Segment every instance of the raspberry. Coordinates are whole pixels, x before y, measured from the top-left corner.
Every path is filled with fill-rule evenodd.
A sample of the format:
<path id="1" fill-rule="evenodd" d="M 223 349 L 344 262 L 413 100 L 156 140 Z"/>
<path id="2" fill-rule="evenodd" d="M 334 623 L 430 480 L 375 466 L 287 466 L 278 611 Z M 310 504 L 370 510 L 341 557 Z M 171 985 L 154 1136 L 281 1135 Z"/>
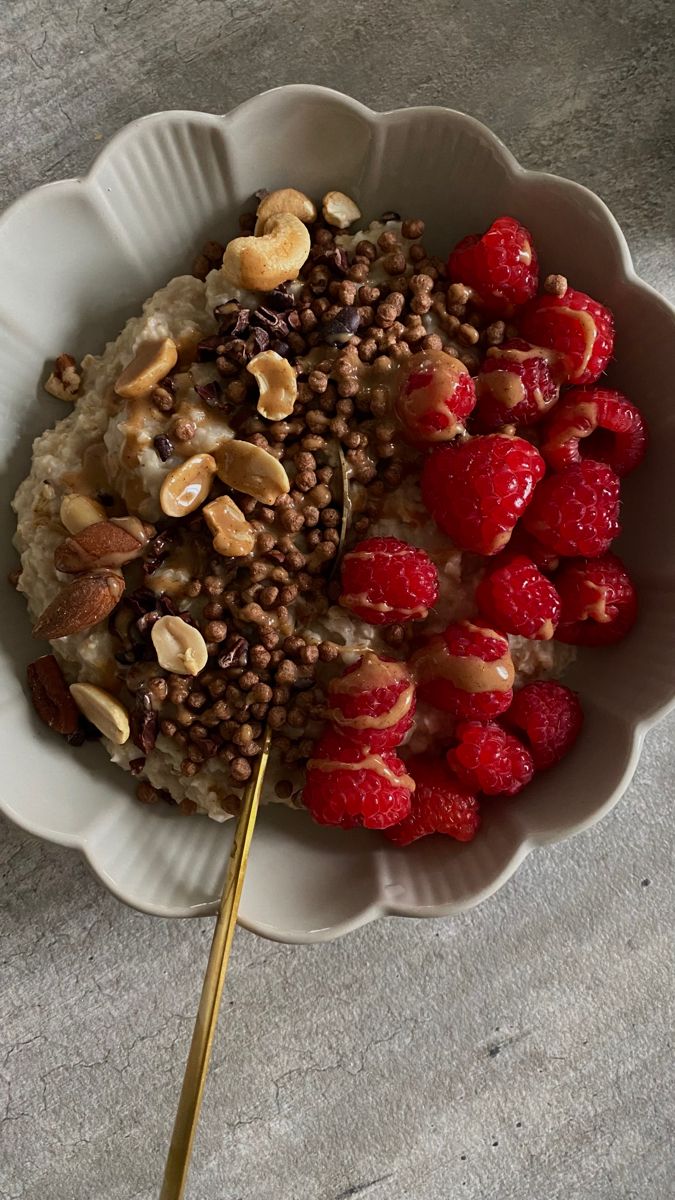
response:
<path id="1" fill-rule="evenodd" d="M 341 575 L 342 593 L 339 603 L 361 619 L 375 625 L 398 624 L 413 620 L 425 619 L 438 596 L 438 574 L 435 566 L 426 552 L 394 537 L 376 537 L 363 540 L 344 556 Z"/>
<path id="2" fill-rule="evenodd" d="M 374 753 L 366 747 L 343 738 L 339 732 L 329 728 L 315 745 L 307 767 L 303 801 L 317 823 L 339 826 L 345 830 L 362 825 L 368 828 L 381 829 L 401 821 L 410 811 L 414 783 L 407 774 L 405 764 L 393 752 Z"/>
<path id="3" fill-rule="evenodd" d="M 447 752 L 447 761 L 457 778 L 468 787 L 487 795 L 515 795 L 530 781 L 534 773 L 534 764 L 531 753 L 517 738 L 495 723 L 484 724 L 474 721 L 460 722 L 455 731 L 457 744 Z"/>
<path id="4" fill-rule="evenodd" d="M 522 555 L 514 555 L 506 551 L 503 560 L 497 559 L 480 581 L 476 591 L 476 603 L 483 616 L 493 625 L 504 632 L 538 640 L 547 640 L 553 637 L 560 615 L 560 600 L 553 584 L 539 570 L 533 561 Z"/>
<path id="5" fill-rule="evenodd" d="M 606 368 L 612 353 L 614 341 L 614 324 L 611 312 L 586 294 L 568 287 L 563 296 L 546 294 L 536 297 L 519 316 L 519 329 L 523 336 L 533 344 L 549 348 L 557 352 L 558 357 L 554 369 L 558 374 L 559 381 L 582 385 L 593 383 Z"/>
<path id="6" fill-rule="evenodd" d="M 423 502 L 440 528 L 449 536 L 458 548 L 484 555 L 496 554 L 508 541 L 515 524 L 531 500 L 535 486 L 544 475 L 545 467 L 543 459 L 535 447 L 523 439 L 499 434 L 473 437 L 461 444 L 440 448 L 432 452 L 424 463 L 421 476 L 421 488 Z"/>
<path id="7" fill-rule="evenodd" d="M 410 666 L 418 682 L 418 696 L 436 707 L 459 718 L 487 719 L 506 710 L 511 702 L 514 671 L 507 638 L 494 630 L 465 621 L 450 623 L 443 634 L 431 638 L 413 657 Z"/>
<path id="8" fill-rule="evenodd" d="M 475 382 L 478 404 L 476 415 L 480 428 L 487 431 L 495 429 L 505 424 L 532 425 L 542 420 L 558 399 L 559 389 L 552 376 L 551 368 L 545 351 L 531 346 L 521 339 L 513 339 L 488 351 Z"/>
<path id="9" fill-rule="evenodd" d="M 514 696 L 512 705 L 503 720 L 509 726 L 525 735 L 524 739 L 531 752 L 536 771 L 546 769 L 559 761 L 572 747 L 580 734 L 583 723 L 583 714 L 579 700 L 575 693 L 565 686 L 553 681 L 538 681 L 524 685 Z"/>
<path id="10" fill-rule="evenodd" d="M 422 837 L 435 833 L 443 834 L 466 843 L 474 838 L 480 825 L 479 804 L 473 792 L 451 774 L 442 759 L 417 756 L 408 760 L 407 767 L 416 783 L 410 814 L 402 822 L 385 830 L 385 836 L 398 846 L 406 846 Z"/>
<path id="11" fill-rule="evenodd" d="M 411 442 L 428 443 L 452 439 L 463 429 L 463 423 L 475 406 L 476 398 L 474 382 L 466 367 L 461 361 L 442 351 L 429 351 L 413 355 L 408 361 L 405 379 L 395 403 L 396 412 Z"/>
<path id="12" fill-rule="evenodd" d="M 470 235 L 461 240 L 450 254 L 448 262 L 448 273 L 451 280 L 463 283 L 475 291 L 482 305 L 487 311 L 500 315 L 510 316 L 518 306 L 523 304 L 536 294 L 538 279 L 538 263 L 531 233 L 513 217 L 503 216 L 496 219 L 483 235 Z"/>
<path id="13" fill-rule="evenodd" d="M 377 752 L 398 746 L 412 725 L 415 708 L 415 691 L 412 679 L 405 665 L 390 658 L 383 659 L 368 650 L 358 662 L 347 668 L 343 675 L 333 679 L 328 686 L 328 718 L 339 730 L 341 736 L 368 746 Z"/>
<path id="14" fill-rule="evenodd" d="M 525 529 L 559 555 L 595 557 L 605 553 L 614 537 L 618 535 L 619 481 L 613 470 L 605 464 L 588 459 L 558 474 L 549 475 L 537 487 L 532 501 L 523 518 Z"/>
<path id="15" fill-rule="evenodd" d="M 634 625 L 638 610 L 636 590 L 620 559 L 613 554 L 602 558 L 573 560 L 562 568 L 555 580 L 562 604 L 561 620 L 556 633 L 556 640 L 577 645 L 596 646 L 613 644 L 623 639 Z"/>
<path id="16" fill-rule="evenodd" d="M 547 426 L 541 451 L 549 464 L 554 470 L 561 470 L 588 457 L 607 464 L 620 476 L 626 475 L 642 462 L 647 449 L 647 433 L 642 415 L 620 392 L 602 388 L 569 390 L 554 412 Z"/>

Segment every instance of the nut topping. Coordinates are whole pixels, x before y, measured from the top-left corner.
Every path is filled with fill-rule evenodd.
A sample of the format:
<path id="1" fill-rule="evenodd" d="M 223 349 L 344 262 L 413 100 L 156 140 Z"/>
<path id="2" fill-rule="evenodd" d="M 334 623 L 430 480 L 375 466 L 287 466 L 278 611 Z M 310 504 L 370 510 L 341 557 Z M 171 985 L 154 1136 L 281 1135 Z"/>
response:
<path id="1" fill-rule="evenodd" d="M 259 397 L 256 409 L 267 419 L 277 421 L 291 415 L 297 398 L 297 379 L 295 371 L 288 361 L 272 350 L 268 350 L 254 356 L 247 365 L 247 369 L 255 378 L 259 388 Z"/>
<path id="2" fill-rule="evenodd" d="M 203 636 L 194 626 L 190 626 L 178 616 L 164 616 L 155 622 L 151 630 L 151 638 L 156 652 L 159 665 L 166 670 L 178 675 L 196 676 L 204 669 L 208 660 L 208 652 Z"/>
<path id="3" fill-rule="evenodd" d="M 91 497 L 76 493 L 71 493 L 63 497 L 60 508 L 60 518 L 61 522 L 70 534 L 77 534 L 88 526 L 98 523 L 106 519 L 106 511 L 103 505 Z"/>
<path id="4" fill-rule="evenodd" d="M 249 525 L 244 515 L 234 501 L 228 496 L 221 496 L 204 507 L 203 514 L 213 535 L 213 546 L 217 553 L 229 557 L 242 557 L 252 553 L 255 545 L 255 534 Z"/>
<path id="5" fill-rule="evenodd" d="M 265 450 L 253 443 L 232 439 L 219 449 L 217 471 L 221 480 L 229 486 L 250 496 L 266 505 L 273 505 L 280 496 L 288 493 L 290 489 L 289 479 L 284 468 L 280 462 Z"/>
<path id="6" fill-rule="evenodd" d="M 101 567 L 119 567 L 141 556 L 148 539 L 141 522 L 134 518 L 126 518 L 128 522 L 135 521 L 139 527 L 140 537 L 117 521 L 103 521 L 87 526 L 77 534 L 68 538 L 57 546 L 54 555 L 54 562 L 57 570 L 71 575 Z"/>
<path id="7" fill-rule="evenodd" d="M 50 640 L 68 636 L 98 624 L 112 612 L 123 595 L 125 585 L 122 575 L 112 569 L 104 569 L 78 576 L 65 586 L 43 612 L 33 628 L 33 635 Z"/>
<path id="8" fill-rule="evenodd" d="M 306 225 L 315 221 L 317 216 L 316 206 L 308 196 L 294 188 L 284 188 L 267 193 L 260 202 L 256 213 L 257 219 L 255 229 L 256 237 L 264 232 L 265 221 L 272 216 L 281 213 L 291 213 Z"/>
<path id="9" fill-rule="evenodd" d="M 78 707 L 83 714 L 101 733 L 104 737 L 118 745 L 122 745 L 128 741 L 130 733 L 129 717 L 126 708 L 112 695 L 100 687 L 87 683 L 75 683 L 70 686 L 70 692 Z"/>
<path id="10" fill-rule="evenodd" d="M 190 457 L 169 472 L 163 481 L 160 491 L 160 505 L 166 516 L 178 518 L 185 516 L 197 509 L 208 496 L 213 477 L 216 472 L 216 461 L 210 454 L 202 453 Z"/>
<path id="11" fill-rule="evenodd" d="M 236 238 L 227 245 L 223 259 L 223 274 L 235 286 L 251 290 L 270 291 L 287 281 L 296 279 L 309 254 L 311 243 L 309 234 L 303 222 L 290 213 L 284 212 L 269 217 L 265 223 L 262 236 Z"/>
<path id="12" fill-rule="evenodd" d="M 171 338 L 165 338 L 160 341 L 145 341 L 140 344 L 133 358 L 117 379 L 114 388 L 117 395 L 129 399 L 135 399 L 149 395 L 161 380 L 175 367 L 178 357 L 177 346 Z"/>
<path id="13" fill-rule="evenodd" d="M 55 361 L 54 370 L 49 376 L 44 385 L 46 391 L 53 396 L 67 402 L 73 402 L 77 397 L 81 383 L 81 376 L 78 370 L 75 358 L 68 354 L 62 354 Z"/>
<path id="14" fill-rule="evenodd" d="M 322 211 L 325 221 L 329 224 L 342 230 L 346 229 L 361 217 L 361 211 L 353 200 L 344 193 L 337 191 L 330 191 L 324 195 L 322 202 Z"/>
<path id="15" fill-rule="evenodd" d="M 76 732 L 79 723 L 77 710 L 58 662 L 53 655 L 45 655 L 27 666 L 27 679 L 33 705 L 38 716 L 50 729 L 65 736 L 70 736 Z"/>

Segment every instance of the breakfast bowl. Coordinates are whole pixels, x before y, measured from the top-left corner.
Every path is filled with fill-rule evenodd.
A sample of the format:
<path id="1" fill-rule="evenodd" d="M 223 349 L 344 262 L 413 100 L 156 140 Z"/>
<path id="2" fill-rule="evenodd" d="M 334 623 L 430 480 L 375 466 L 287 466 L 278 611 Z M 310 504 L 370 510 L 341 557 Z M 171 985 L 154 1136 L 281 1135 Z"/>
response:
<path id="1" fill-rule="evenodd" d="M 652 435 L 647 464 L 624 482 L 619 550 L 640 592 L 640 618 L 621 645 L 580 651 L 563 680 L 582 696 L 586 718 L 583 736 L 557 770 L 539 775 L 517 800 L 486 806 L 480 838 L 465 844 L 433 837 L 401 850 L 367 830 L 349 832 L 313 824 L 308 813 L 270 804 L 260 811 L 240 912 L 241 924 L 264 936 L 292 942 L 328 940 L 383 915 L 447 917 L 487 898 L 509 878 L 529 851 L 589 828 L 612 808 L 632 779 L 644 734 L 675 702 L 675 547 L 670 530 L 675 422 L 665 400 L 675 371 L 675 311 L 634 273 L 624 236 L 606 206 L 586 188 L 551 175 L 523 170 L 491 131 L 461 113 L 439 108 L 417 108 L 379 114 L 336 92 L 305 85 L 279 88 L 247 102 L 225 117 L 191 112 L 164 112 L 130 124 L 104 149 L 86 178 L 46 185 L 15 202 L 0 221 L 0 376 L 6 527 L 2 542 L 6 574 L 14 565 L 10 500 L 29 466 L 31 440 L 63 415 L 63 405 L 42 391 L 49 364 L 66 348 L 77 356 L 100 351 L 152 292 L 174 276 L 187 272 L 204 239 L 233 237 L 238 214 L 258 190 L 294 186 L 315 197 L 337 186 L 356 199 L 366 222 L 390 207 L 425 218 L 427 248 L 442 257 L 466 232 L 485 229 L 500 214 L 509 212 L 532 231 L 544 274 L 559 271 L 610 308 L 616 320 L 616 350 L 608 372 L 608 386 L 621 388 L 643 410 Z M 36 654 L 22 600 L 13 596 L 5 603 L 2 748 L 5 771 L 0 804 L 8 817 L 33 834 L 81 851 L 106 888 L 142 912 L 169 917 L 210 914 L 216 907 L 235 823 L 214 824 L 164 806 L 137 805 L 129 777 L 115 770 L 96 745 L 84 745 L 75 753 L 38 724 L 25 692 L 26 667 Z"/>

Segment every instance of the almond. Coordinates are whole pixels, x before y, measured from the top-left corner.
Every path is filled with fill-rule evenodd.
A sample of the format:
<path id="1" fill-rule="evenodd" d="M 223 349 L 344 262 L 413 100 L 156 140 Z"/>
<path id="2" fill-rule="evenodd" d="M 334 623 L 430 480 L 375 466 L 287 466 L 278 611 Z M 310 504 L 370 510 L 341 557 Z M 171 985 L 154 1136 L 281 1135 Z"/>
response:
<path id="1" fill-rule="evenodd" d="M 36 712 L 45 725 L 56 732 L 65 736 L 73 735 L 78 727 L 79 721 L 78 712 L 58 662 L 53 655 L 45 655 L 27 666 L 27 679 L 33 705 Z"/>
<path id="2" fill-rule="evenodd" d="M 124 590 L 124 580 L 121 574 L 110 569 L 103 569 L 76 577 L 63 588 L 43 612 L 33 628 L 33 635 L 49 640 L 61 638 L 81 631 L 99 623 L 109 615 L 122 597 Z"/>
<path id="3" fill-rule="evenodd" d="M 78 708 L 89 721 L 100 731 L 103 736 L 116 744 L 121 745 L 128 741 L 130 734 L 130 728 L 128 711 L 115 697 L 100 687 L 87 683 L 77 683 L 70 686 L 70 692 Z"/>
<path id="4" fill-rule="evenodd" d="M 68 538 L 57 546 L 54 555 L 54 563 L 57 570 L 69 574 L 84 572 L 101 567 L 118 567 L 141 556 L 146 543 L 122 525 L 112 521 L 103 521 L 88 526 L 76 534 Z"/>

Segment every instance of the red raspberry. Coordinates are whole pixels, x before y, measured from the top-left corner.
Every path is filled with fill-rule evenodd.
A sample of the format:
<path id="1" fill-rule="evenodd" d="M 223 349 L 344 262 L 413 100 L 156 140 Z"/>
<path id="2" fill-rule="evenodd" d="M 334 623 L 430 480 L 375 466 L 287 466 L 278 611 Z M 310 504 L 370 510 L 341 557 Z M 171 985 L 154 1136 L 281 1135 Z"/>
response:
<path id="1" fill-rule="evenodd" d="M 536 294 L 538 279 L 538 261 L 530 232 L 513 217 L 503 216 L 495 220 L 483 235 L 470 235 L 461 240 L 449 256 L 448 273 L 451 280 L 463 283 L 473 289 L 486 310 L 499 315 L 511 315 L 518 306 L 523 304 Z"/>
<path id="2" fill-rule="evenodd" d="M 482 578 L 476 590 L 476 603 L 483 616 L 495 627 L 505 632 L 536 640 L 548 640 L 553 637 L 560 615 L 560 600 L 553 584 L 539 571 L 534 562 L 523 555 L 514 555 L 506 550 L 503 559 L 497 559 Z"/>
<path id="3" fill-rule="evenodd" d="M 559 761 L 572 747 L 580 734 L 583 723 L 583 713 L 577 695 L 565 686 L 553 681 L 538 681 L 527 684 L 515 693 L 511 707 L 503 719 L 506 724 L 524 734 L 526 743 L 530 750 L 536 770 L 546 769 Z"/>
<path id="4" fill-rule="evenodd" d="M 638 613 L 637 595 L 633 584 L 620 559 L 613 554 L 602 558 L 573 560 L 564 566 L 555 580 L 562 604 L 562 615 L 556 634 L 556 640 L 577 645 L 596 646 L 613 644 L 623 639 L 634 625 Z"/>
<path id="5" fill-rule="evenodd" d="M 363 656 L 340 676 L 331 680 L 328 687 L 328 718 L 338 729 L 341 735 L 378 751 L 398 746 L 412 725 L 415 708 L 415 693 L 414 684 L 405 664 L 389 658 L 381 658 L 368 650 Z"/>
<path id="6" fill-rule="evenodd" d="M 588 459 L 558 474 L 549 475 L 537 487 L 532 501 L 523 518 L 525 529 L 559 555 L 596 557 L 604 553 L 618 533 L 619 479 L 608 465 Z"/>
<path id="7" fill-rule="evenodd" d="M 449 536 L 458 548 L 484 555 L 493 555 L 505 546 L 517 521 L 531 500 L 535 486 L 544 475 L 545 467 L 543 459 L 535 447 L 523 439 L 498 434 L 475 437 L 457 445 L 440 448 L 429 455 L 422 468 L 421 487 L 423 502 L 440 528 Z"/>
<path id="8" fill-rule="evenodd" d="M 410 811 L 414 782 L 407 774 L 405 764 L 391 751 L 376 754 L 364 746 L 343 738 L 339 732 L 329 728 L 315 744 L 307 769 L 303 801 L 317 823 L 339 826 L 346 829 L 362 825 L 367 828 L 382 829 L 403 820 Z"/>
<path id="9" fill-rule="evenodd" d="M 547 425 L 542 453 L 551 467 L 557 471 L 579 462 L 584 457 L 609 464 L 618 476 L 625 476 L 642 462 L 647 449 L 647 433 L 642 415 L 620 392 L 602 388 L 570 390 L 560 402 Z"/>
<path id="10" fill-rule="evenodd" d="M 438 596 L 438 574 L 435 566 L 426 552 L 394 537 L 375 537 L 360 542 L 344 556 L 341 575 L 342 593 L 339 603 L 363 620 L 375 625 L 398 624 L 413 620 L 425 619 Z"/>
<path id="11" fill-rule="evenodd" d="M 455 733 L 457 744 L 447 752 L 447 761 L 457 778 L 467 786 L 486 795 L 515 795 L 531 780 L 534 773 L 534 763 L 529 750 L 514 736 L 495 723 L 482 723 L 474 721 L 458 723 Z"/>
<path id="12" fill-rule="evenodd" d="M 450 623 L 443 634 L 431 638 L 411 659 L 411 669 L 418 682 L 418 696 L 436 707 L 459 718 L 487 719 L 506 710 L 511 702 L 514 671 L 507 638 L 494 630 L 465 621 Z"/>
<path id="13" fill-rule="evenodd" d="M 398 846 L 406 846 L 422 837 L 435 833 L 443 834 L 462 842 L 470 841 L 476 836 L 480 823 L 479 803 L 472 791 L 452 775 L 442 759 L 416 755 L 408 761 L 407 766 L 417 785 L 412 801 L 411 814 L 400 823 L 385 830 L 385 836 Z"/>
<path id="14" fill-rule="evenodd" d="M 553 378 L 546 351 L 530 345 L 522 339 L 511 339 L 500 346 L 490 347 L 475 382 L 478 405 L 476 415 L 481 429 L 492 430 L 507 424 L 532 425 L 542 420 L 558 400 L 559 388 Z"/>
<path id="15" fill-rule="evenodd" d="M 396 413 L 411 441 L 419 443 L 428 443 L 451 440 L 463 429 L 463 423 L 475 406 L 476 396 L 474 382 L 465 365 L 458 359 L 442 351 L 426 351 L 412 356 L 407 362 L 405 378 L 395 403 Z"/>
<path id="16" fill-rule="evenodd" d="M 612 353 L 614 341 L 614 324 L 611 312 L 586 294 L 568 287 L 563 297 L 544 293 L 532 301 L 519 317 L 519 327 L 523 336 L 533 344 L 549 348 L 557 352 L 558 357 L 554 369 L 558 374 L 559 381 L 581 385 L 593 383 L 606 368 Z"/>

